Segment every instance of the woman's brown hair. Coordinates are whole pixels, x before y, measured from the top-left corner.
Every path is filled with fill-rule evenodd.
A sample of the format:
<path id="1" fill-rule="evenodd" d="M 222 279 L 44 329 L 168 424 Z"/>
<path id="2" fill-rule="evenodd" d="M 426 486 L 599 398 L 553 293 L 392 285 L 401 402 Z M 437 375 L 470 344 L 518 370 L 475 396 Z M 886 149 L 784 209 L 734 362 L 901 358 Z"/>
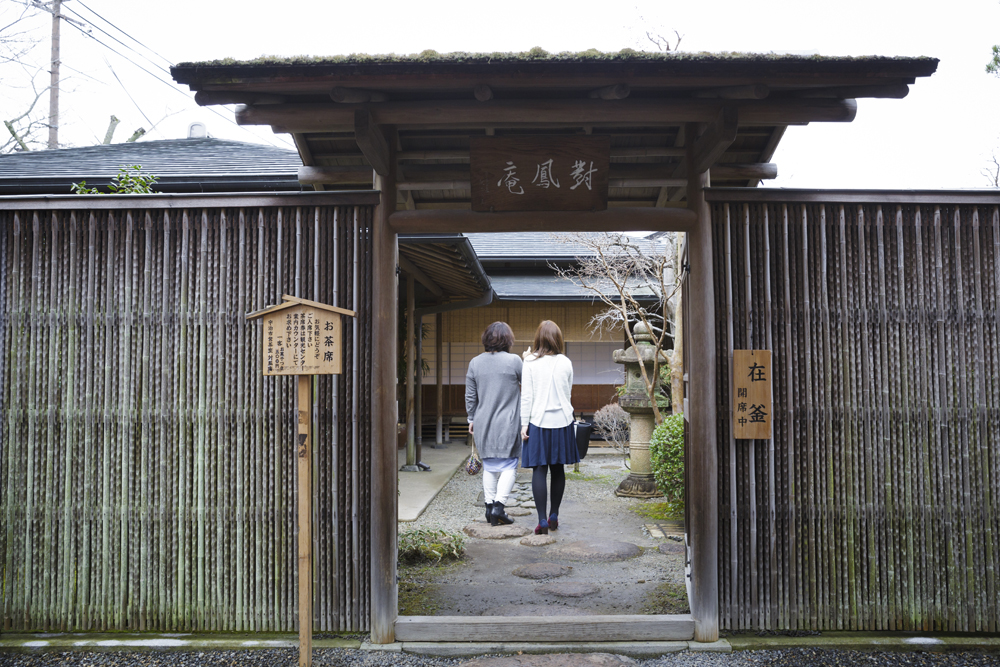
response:
<path id="1" fill-rule="evenodd" d="M 559 327 L 553 321 L 547 320 L 543 320 L 539 325 L 536 331 L 533 343 L 533 354 L 537 357 L 552 355 L 562 354 L 564 349 L 563 335 Z"/>
<path id="2" fill-rule="evenodd" d="M 489 325 L 485 330 L 482 336 L 482 343 L 486 352 L 509 352 L 510 347 L 514 344 L 515 340 L 514 335 L 510 327 L 504 322 L 498 321 Z"/>

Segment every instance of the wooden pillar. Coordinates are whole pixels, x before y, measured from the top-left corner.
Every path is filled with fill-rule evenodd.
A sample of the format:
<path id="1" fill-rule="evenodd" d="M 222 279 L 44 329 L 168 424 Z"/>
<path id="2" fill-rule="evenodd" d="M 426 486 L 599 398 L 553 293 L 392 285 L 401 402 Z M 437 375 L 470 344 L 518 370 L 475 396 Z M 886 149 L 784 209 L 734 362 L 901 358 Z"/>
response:
<path id="1" fill-rule="evenodd" d="M 422 365 L 422 316 L 416 314 L 415 319 L 414 363 L 415 375 L 414 405 L 416 462 L 422 462 L 422 428 L 423 424 L 422 415 L 423 408 L 422 395 L 423 376 Z"/>
<path id="2" fill-rule="evenodd" d="M 443 342 L 442 332 L 443 322 L 443 313 L 437 313 L 435 317 L 435 355 L 436 359 L 435 364 L 436 390 L 436 418 L 435 443 L 438 447 L 443 445 Z"/>
<path id="3" fill-rule="evenodd" d="M 312 375 L 298 375 L 298 419 L 297 470 L 298 514 L 297 518 L 298 540 L 298 598 L 299 620 L 299 667 L 311 667 L 313 603 L 312 594 L 312 500 L 311 387 Z"/>
<path id="4" fill-rule="evenodd" d="M 718 569 L 717 445 L 716 413 L 717 405 L 715 343 L 715 324 L 711 216 L 704 195 L 704 189 L 708 184 L 708 173 L 694 173 L 695 156 L 692 148 L 698 127 L 689 124 L 687 128 L 688 144 L 687 159 L 689 182 L 687 194 L 689 207 L 696 213 L 697 223 L 687 237 L 690 268 L 688 323 L 690 334 L 688 352 L 690 361 L 689 378 L 689 460 L 690 536 L 692 547 L 691 577 L 692 581 L 692 613 L 695 623 L 695 641 L 714 642 L 719 638 Z"/>
<path id="5" fill-rule="evenodd" d="M 398 613 L 397 568 L 397 449 L 396 442 L 397 404 L 396 400 L 397 320 L 397 236 L 388 225 L 388 217 L 396 209 L 395 134 L 393 130 L 387 142 L 390 153 L 388 176 L 376 176 L 374 185 L 382 194 L 373 219 L 374 244 L 373 287 L 373 327 L 371 344 L 373 352 L 372 412 L 373 426 L 371 489 L 371 640 L 375 644 L 393 643 L 394 639 L 394 626 Z"/>
<path id="6" fill-rule="evenodd" d="M 414 410 L 414 360 L 415 354 L 414 333 L 415 311 L 415 282 L 412 275 L 407 275 L 406 282 L 406 319 L 405 334 L 405 392 L 406 463 L 400 470 L 410 472 L 419 470 L 416 465 L 418 460 L 416 448 Z"/>

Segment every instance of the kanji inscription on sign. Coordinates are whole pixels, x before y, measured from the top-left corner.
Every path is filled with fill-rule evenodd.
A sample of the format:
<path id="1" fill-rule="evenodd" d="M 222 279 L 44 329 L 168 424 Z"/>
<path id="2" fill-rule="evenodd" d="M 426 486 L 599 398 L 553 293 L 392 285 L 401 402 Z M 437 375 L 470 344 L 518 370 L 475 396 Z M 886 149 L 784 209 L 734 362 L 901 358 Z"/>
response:
<path id="1" fill-rule="evenodd" d="M 733 431 L 735 439 L 768 439 L 772 437 L 772 385 L 771 350 L 734 350 L 732 367 L 734 392 L 733 397 Z"/>
<path id="2" fill-rule="evenodd" d="M 342 370 L 341 348 L 343 315 L 355 315 L 352 311 L 284 295 L 284 303 L 271 307 L 250 315 L 247 319 L 261 319 L 263 326 L 262 334 L 263 352 L 263 375 L 303 375 L 340 374 Z"/>
<path id="3" fill-rule="evenodd" d="M 607 206 L 610 156 L 610 138 L 606 136 L 525 136 L 521 137 L 471 137 L 470 144 L 471 209 L 475 211 L 589 210 L 605 210 Z"/>

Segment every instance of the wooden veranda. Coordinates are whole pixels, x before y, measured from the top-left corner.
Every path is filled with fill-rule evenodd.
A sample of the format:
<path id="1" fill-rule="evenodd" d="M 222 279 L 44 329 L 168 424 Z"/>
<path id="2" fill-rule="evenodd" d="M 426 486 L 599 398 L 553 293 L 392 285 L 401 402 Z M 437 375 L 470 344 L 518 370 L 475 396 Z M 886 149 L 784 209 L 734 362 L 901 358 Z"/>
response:
<path id="1" fill-rule="evenodd" d="M 374 642 L 390 642 L 395 638 L 445 639 L 456 634 L 494 640 L 508 637 L 508 625 L 526 628 L 525 619 L 495 619 L 472 630 L 466 619 L 397 618 L 396 565 L 395 365 L 397 234 L 422 232 L 639 230 L 686 231 L 689 267 L 687 324 L 691 341 L 713 341 L 718 335 L 719 288 L 714 271 L 712 209 L 705 196 L 709 184 L 747 187 L 774 175 L 776 168 L 769 161 L 787 126 L 817 122 L 850 122 L 857 112 L 856 97 L 902 98 L 916 78 L 933 74 L 938 61 L 925 58 L 804 58 L 787 56 L 642 54 L 630 51 L 619 54 L 424 54 L 411 58 L 362 56 L 304 61 L 209 62 L 175 66 L 173 78 L 192 87 L 200 104 L 241 104 L 236 117 L 241 124 L 269 125 L 277 132 L 292 133 L 304 163 L 299 179 L 326 190 L 371 183 L 381 196 L 374 220 L 373 381 L 372 521 L 371 544 L 371 634 Z M 476 137 L 529 137 L 540 136 L 608 136 L 611 148 L 606 211 L 470 212 L 470 140 Z M 692 610 L 695 640 L 712 641 L 718 637 L 720 592 L 718 508 L 718 448 L 723 362 L 711 345 L 688 347 L 689 544 L 692 551 Z M 569 638 L 669 638 L 672 619 L 624 617 L 614 621 L 568 622 Z"/>

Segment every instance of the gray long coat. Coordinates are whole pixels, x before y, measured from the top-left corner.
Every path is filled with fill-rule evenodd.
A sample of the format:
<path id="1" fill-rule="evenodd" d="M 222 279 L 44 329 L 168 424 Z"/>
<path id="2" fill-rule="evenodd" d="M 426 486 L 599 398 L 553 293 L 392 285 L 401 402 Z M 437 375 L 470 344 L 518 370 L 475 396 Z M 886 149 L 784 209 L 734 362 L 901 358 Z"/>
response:
<path id="1" fill-rule="evenodd" d="M 471 360 L 467 374 L 465 398 L 468 418 L 473 424 L 474 440 L 482 458 L 519 458 L 521 449 L 520 400 L 519 384 L 521 379 L 522 361 L 520 357 L 506 352 L 484 352 Z"/>

